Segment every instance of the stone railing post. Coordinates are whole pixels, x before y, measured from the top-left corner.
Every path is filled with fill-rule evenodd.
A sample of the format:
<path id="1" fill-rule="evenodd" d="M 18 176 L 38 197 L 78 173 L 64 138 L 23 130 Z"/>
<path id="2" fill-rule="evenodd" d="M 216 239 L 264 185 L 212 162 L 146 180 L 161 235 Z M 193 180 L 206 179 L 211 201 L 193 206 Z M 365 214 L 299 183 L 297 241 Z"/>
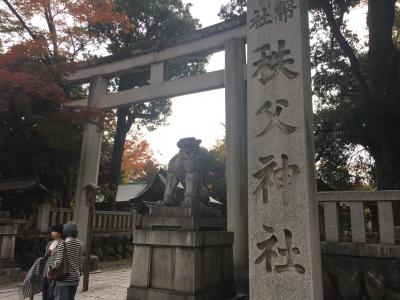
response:
<path id="1" fill-rule="evenodd" d="M 392 202 L 390 201 L 378 201 L 378 208 L 379 226 L 380 240 L 380 244 L 385 244 L 394 245 L 395 243 L 394 224 L 393 213 Z"/>
<path id="2" fill-rule="evenodd" d="M 39 206 L 38 210 L 38 214 L 37 223 L 36 229 L 41 232 L 47 232 L 49 227 L 49 220 L 50 208 L 50 204 L 48 203 L 43 203 Z"/>
<path id="3" fill-rule="evenodd" d="M 329 242 L 338 242 L 339 240 L 339 229 L 338 214 L 338 210 L 337 203 L 335 202 L 324 202 L 324 209 L 325 227 L 325 231 L 326 241 Z"/>
<path id="4" fill-rule="evenodd" d="M 136 226 L 137 211 L 133 210 L 131 211 L 132 215 L 129 222 L 132 233 L 134 230 L 135 232 Z"/>
<path id="5" fill-rule="evenodd" d="M 365 243 L 366 241 L 366 231 L 365 226 L 364 211 L 364 207 L 363 202 L 351 202 L 349 203 L 350 207 L 351 225 L 352 238 L 352 242 L 355 243 Z"/>

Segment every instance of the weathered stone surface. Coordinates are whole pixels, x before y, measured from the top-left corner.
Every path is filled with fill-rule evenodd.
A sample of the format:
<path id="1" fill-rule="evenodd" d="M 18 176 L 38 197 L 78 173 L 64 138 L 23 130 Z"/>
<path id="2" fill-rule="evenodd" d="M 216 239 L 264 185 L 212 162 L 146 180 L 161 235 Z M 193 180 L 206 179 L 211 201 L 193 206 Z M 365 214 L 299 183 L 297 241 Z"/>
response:
<path id="1" fill-rule="evenodd" d="M 223 245 L 231 245 L 234 240 L 234 236 L 232 232 L 216 231 L 177 231 L 155 230 L 138 230 L 134 232 L 133 241 L 133 245 L 152 245 L 167 246 L 190 247 L 199 247 Z"/>
<path id="2" fill-rule="evenodd" d="M 73 215 L 73 220 L 77 225 L 80 239 L 85 242 L 87 241 L 88 218 L 89 208 L 86 202 L 86 191 L 82 188 L 90 184 L 97 184 L 99 168 L 100 156 L 102 140 L 102 132 L 96 124 L 91 123 L 86 126 L 84 132 L 82 143 L 82 147 L 79 171 L 76 188 L 76 192 L 75 205 Z M 107 80 L 101 76 L 96 76 L 91 79 L 89 98 L 88 99 L 88 107 L 92 108 L 97 106 L 100 97 L 106 94 L 107 84 Z"/>
<path id="3" fill-rule="evenodd" d="M 368 295 L 371 300 L 380 300 L 384 298 L 385 290 L 384 265 L 376 262 L 370 262 L 365 264 L 363 270 L 363 278 L 365 287 Z"/>
<path id="4" fill-rule="evenodd" d="M 10 215 L 10 212 L 9 211 L 1 210 L 0 211 L 0 219 L 9 219 Z"/>
<path id="5" fill-rule="evenodd" d="M 357 264 L 349 262 L 338 262 L 336 266 L 337 285 L 338 285 L 339 292 L 343 300 L 352 300 L 361 298 L 361 291 L 362 273 L 360 268 Z"/>
<path id="6" fill-rule="evenodd" d="M 94 272 L 99 270 L 99 257 L 95 256 L 96 255 L 91 255 L 90 258 L 90 263 L 89 270 L 90 272 Z"/>
<path id="7" fill-rule="evenodd" d="M 130 300 L 156 299 L 159 300 L 213 300 L 232 299 L 235 295 L 235 286 L 233 282 L 229 282 L 231 283 L 227 283 L 213 287 L 201 293 L 195 295 L 191 295 L 183 293 L 173 293 L 168 291 L 164 291 L 155 289 L 144 289 L 133 287 L 128 288 L 128 295 L 127 299 Z"/>
<path id="8" fill-rule="evenodd" d="M 386 297 L 385 300 L 400 300 L 400 293 L 393 293 L 395 294 L 391 294 Z"/>
<path id="9" fill-rule="evenodd" d="M 195 299 L 204 300 L 229 299 L 235 295 L 233 268 L 233 254 L 232 250 L 233 238 L 233 233 L 229 232 L 195 231 L 138 230 L 136 230 L 133 237 L 134 253 L 130 288 L 128 290 L 128 299 L 161 299 L 180 299 L 184 300 Z"/>
<path id="10" fill-rule="evenodd" d="M 172 217 L 189 217 L 193 216 L 202 217 L 216 217 L 220 218 L 222 216 L 221 211 L 211 208 L 205 207 L 198 209 L 194 209 L 190 207 L 174 207 L 150 206 L 149 209 L 149 216 Z"/>
<path id="11" fill-rule="evenodd" d="M 19 274 L 21 271 L 21 269 L 19 268 L 9 268 L 5 269 L 0 269 L 0 281 L 2 284 L 10 282 L 19 280 Z"/>
<path id="12" fill-rule="evenodd" d="M 400 257 L 400 247 L 396 245 L 369 244 L 340 243 L 334 242 L 321 242 L 321 248 L 322 254 L 337 255 L 345 256 L 362 257 L 385 258 L 396 258 Z"/>
<path id="13" fill-rule="evenodd" d="M 323 272 L 323 284 L 324 296 L 324 300 L 336 300 L 337 298 L 337 292 L 334 285 L 333 284 L 331 276 L 326 272 Z"/>
<path id="14" fill-rule="evenodd" d="M 0 219 L 0 282 L 16 281 L 18 274 L 21 269 L 15 267 L 15 249 L 17 230 L 17 223 L 10 219 Z M 6 211 L 2 217 L 6 217 L 8 215 Z"/>
<path id="15" fill-rule="evenodd" d="M 326 255 L 325 253 L 322 257 L 323 267 L 324 299 L 328 299 L 341 300 L 345 299 L 358 300 L 371 300 L 378 299 L 385 300 L 390 299 L 391 294 L 400 294 L 399 287 L 400 267 L 398 259 L 373 258 L 369 257 L 358 257 L 342 255 Z M 331 279 L 331 281 L 327 279 L 328 275 Z M 395 299 L 396 296 L 391 296 Z"/>
<path id="16" fill-rule="evenodd" d="M 226 182 L 227 198 L 230 202 L 227 206 L 227 212 L 228 230 L 235 233 L 235 242 L 233 246 L 234 257 L 235 279 L 239 292 L 248 293 L 248 268 L 249 264 L 248 245 L 248 214 L 243 212 L 248 212 L 248 197 L 247 182 L 248 178 L 247 167 L 247 128 L 247 108 L 245 72 L 246 62 L 246 55 L 245 40 L 241 39 L 232 39 L 225 44 L 225 104 L 226 126 Z"/>
<path id="17" fill-rule="evenodd" d="M 318 216 L 314 170 L 312 115 L 307 8 L 307 0 L 279 1 L 285 9 L 281 11 L 275 1 L 267 0 L 249 0 L 248 4 L 247 19 L 247 50 L 248 55 L 247 72 L 248 165 L 249 175 L 248 187 L 249 221 L 249 232 L 250 298 L 256 300 L 282 299 L 289 300 L 301 299 L 314 300 L 322 300 L 322 277 L 321 272 Z"/>
<path id="18" fill-rule="evenodd" d="M 389 276 L 389 282 L 392 288 L 399 292 L 400 292 L 400 259 L 390 262 L 389 267 L 389 273 L 388 278 Z"/>
<path id="19" fill-rule="evenodd" d="M 142 228 L 145 229 L 170 230 L 226 230 L 226 219 L 221 216 L 221 211 L 207 207 L 198 208 L 194 209 L 190 207 L 177 207 L 155 206 L 151 206 L 148 215 L 143 216 L 142 223 Z"/>

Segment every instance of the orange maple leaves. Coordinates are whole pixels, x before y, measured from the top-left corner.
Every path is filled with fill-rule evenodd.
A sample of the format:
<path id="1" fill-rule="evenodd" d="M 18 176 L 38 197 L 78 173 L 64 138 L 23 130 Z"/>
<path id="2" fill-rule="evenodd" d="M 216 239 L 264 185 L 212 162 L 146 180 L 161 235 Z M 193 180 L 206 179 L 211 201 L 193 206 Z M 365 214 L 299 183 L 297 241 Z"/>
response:
<path id="1" fill-rule="evenodd" d="M 34 39 L 45 41 L 47 50 L 56 60 L 56 62 L 65 59 L 72 61 L 76 60 L 83 51 L 88 51 L 88 47 L 93 49 L 96 41 L 91 30 L 91 26 L 99 23 L 104 24 L 110 24 L 123 30 L 128 31 L 132 29 L 133 25 L 129 18 L 125 15 L 118 12 L 115 7 L 114 2 L 110 0 L 30 0 L 21 1 L 15 0 L 10 1 L 25 22 L 35 34 Z"/>
<path id="2" fill-rule="evenodd" d="M 141 180 L 145 180 L 149 178 L 155 174 L 158 170 L 158 164 L 155 159 L 151 150 L 149 143 L 145 140 L 140 140 L 137 136 L 133 136 L 133 138 L 126 140 L 124 150 L 124 154 L 122 164 L 123 179 L 126 181 L 130 181 L 139 179 Z"/>

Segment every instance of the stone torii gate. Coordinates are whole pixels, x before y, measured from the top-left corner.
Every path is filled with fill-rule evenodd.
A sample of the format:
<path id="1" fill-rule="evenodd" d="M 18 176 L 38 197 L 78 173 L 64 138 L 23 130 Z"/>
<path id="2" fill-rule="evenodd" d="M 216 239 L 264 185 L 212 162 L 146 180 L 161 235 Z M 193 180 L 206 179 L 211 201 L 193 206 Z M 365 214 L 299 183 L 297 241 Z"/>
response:
<path id="1" fill-rule="evenodd" d="M 246 290 L 250 281 L 250 299 L 322 299 L 322 288 L 315 179 L 313 162 L 312 119 L 307 8 L 307 0 L 248 0 L 248 19 L 241 18 L 202 29 L 184 37 L 165 42 L 156 49 L 138 52 L 129 52 L 78 64 L 78 70 L 66 79 L 72 84 L 90 83 L 89 99 L 75 104 L 103 109 L 119 107 L 163 97 L 173 97 L 225 87 L 226 127 L 227 152 L 226 157 L 228 230 L 234 232 L 234 263 L 235 279 L 239 290 Z M 84 241 L 88 224 L 88 214 L 83 187 L 91 183 L 97 183 L 101 146 L 101 132 L 94 124 L 88 124 L 84 133 L 74 215 L 81 236 Z M 184 60 L 189 55 L 208 54 L 225 50 L 225 69 L 208 73 L 171 80 L 165 78 L 166 64 Z M 112 78 L 144 69 L 150 69 L 150 85 L 111 94 L 106 93 L 107 82 Z M 246 42 L 248 51 L 248 64 L 246 64 Z"/>
<path id="2" fill-rule="evenodd" d="M 125 53 L 120 56 L 116 55 L 91 61 L 80 63 L 76 72 L 67 78 L 69 83 L 78 84 L 90 82 L 90 91 L 88 100 L 76 101 L 72 104 L 94 107 L 103 109 L 113 108 L 163 97 L 173 97 L 206 91 L 225 87 L 226 93 L 226 133 L 227 147 L 226 162 L 228 210 L 228 230 L 235 233 L 234 255 L 237 280 L 247 286 L 248 278 L 247 179 L 246 108 L 246 84 L 245 80 L 246 64 L 245 50 L 246 40 L 246 20 L 242 18 L 232 22 L 219 24 L 199 30 L 190 35 L 177 40 L 169 41 L 157 49 L 135 53 Z M 84 133 L 74 212 L 74 220 L 77 224 L 82 240 L 86 239 L 88 209 L 85 202 L 85 193 L 82 188 L 90 183 L 97 183 L 101 146 L 101 133 L 96 125 L 88 124 Z M 165 67 L 167 63 L 172 63 L 183 59 L 187 56 L 197 54 L 211 54 L 225 49 L 225 70 L 221 70 L 174 80 L 165 80 Z M 106 94 L 108 79 L 136 71 L 144 67 L 150 68 L 150 85 L 113 94 Z"/>

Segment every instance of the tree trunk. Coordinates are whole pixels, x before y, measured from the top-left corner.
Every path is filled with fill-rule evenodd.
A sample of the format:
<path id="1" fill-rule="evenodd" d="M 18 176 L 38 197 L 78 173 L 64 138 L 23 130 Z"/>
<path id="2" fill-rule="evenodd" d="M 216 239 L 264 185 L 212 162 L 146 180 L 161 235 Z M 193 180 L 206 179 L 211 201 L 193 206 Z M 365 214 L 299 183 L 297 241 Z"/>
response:
<path id="1" fill-rule="evenodd" d="M 134 121 L 129 107 L 123 107 L 117 109 L 117 124 L 112 154 L 110 172 L 110 179 L 109 177 L 110 184 L 111 196 L 108 200 L 109 204 L 111 210 L 115 210 L 116 206 L 116 198 L 118 187 L 120 183 L 121 177 L 121 169 L 123 157 L 125 141 L 126 141 L 126 136 L 129 132 Z M 134 84 L 131 76 L 127 75 L 120 78 L 120 82 L 119 86 L 118 91 L 122 91 L 127 90 L 133 88 Z"/>
<path id="2" fill-rule="evenodd" d="M 399 113 L 396 108 L 400 108 L 399 89 L 399 77 L 400 57 L 398 49 L 395 47 L 392 39 L 395 16 L 395 0 L 368 0 L 368 13 L 369 41 L 368 63 L 371 82 L 371 87 L 374 91 L 373 103 L 368 107 L 371 131 L 375 137 L 374 145 L 371 147 L 373 156 L 376 162 L 377 176 L 377 183 L 378 189 L 391 189 L 400 188 L 400 160 L 398 156 L 400 149 L 400 143 L 396 137 L 398 134 L 398 127 Z"/>
<path id="3" fill-rule="evenodd" d="M 375 145 L 374 149 L 371 154 L 375 160 L 376 164 L 376 170 L 377 186 L 378 190 L 387 190 L 400 189 L 400 158 L 398 154 L 400 151 L 400 143 L 399 139 L 392 138 L 399 134 L 394 131 L 392 137 L 382 134 L 382 138 L 378 141 L 378 145 Z M 393 205 L 395 224 L 396 226 L 400 226 L 400 203 L 394 200 Z"/>
<path id="4" fill-rule="evenodd" d="M 121 175 L 121 169 L 123 157 L 125 141 L 126 141 L 126 136 L 130 129 L 130 126 L 128 129 L 127 118 L 129 111 L 129 107 L 122 108 L 117 108 L 117 124 L 113 147 L 111 163 L 110 172 L 110 188 L 113 196 L 109 200 L 111 210 L 115 210 L 116 195 L 118 187 L 120 183 Z"/>
<path id="5" fill-rule="evenodd" d="M 367 21 L 369 29 L 369 50 L 368 54 L 369 72 L 372 83 L 386 87 L 397 88 L 398 86 L 399 58 L 398 51 L 394 45 L 392 38 L 395 13 L 395 0 L 369 0 L 368 3 L 368 21 Z"/>

